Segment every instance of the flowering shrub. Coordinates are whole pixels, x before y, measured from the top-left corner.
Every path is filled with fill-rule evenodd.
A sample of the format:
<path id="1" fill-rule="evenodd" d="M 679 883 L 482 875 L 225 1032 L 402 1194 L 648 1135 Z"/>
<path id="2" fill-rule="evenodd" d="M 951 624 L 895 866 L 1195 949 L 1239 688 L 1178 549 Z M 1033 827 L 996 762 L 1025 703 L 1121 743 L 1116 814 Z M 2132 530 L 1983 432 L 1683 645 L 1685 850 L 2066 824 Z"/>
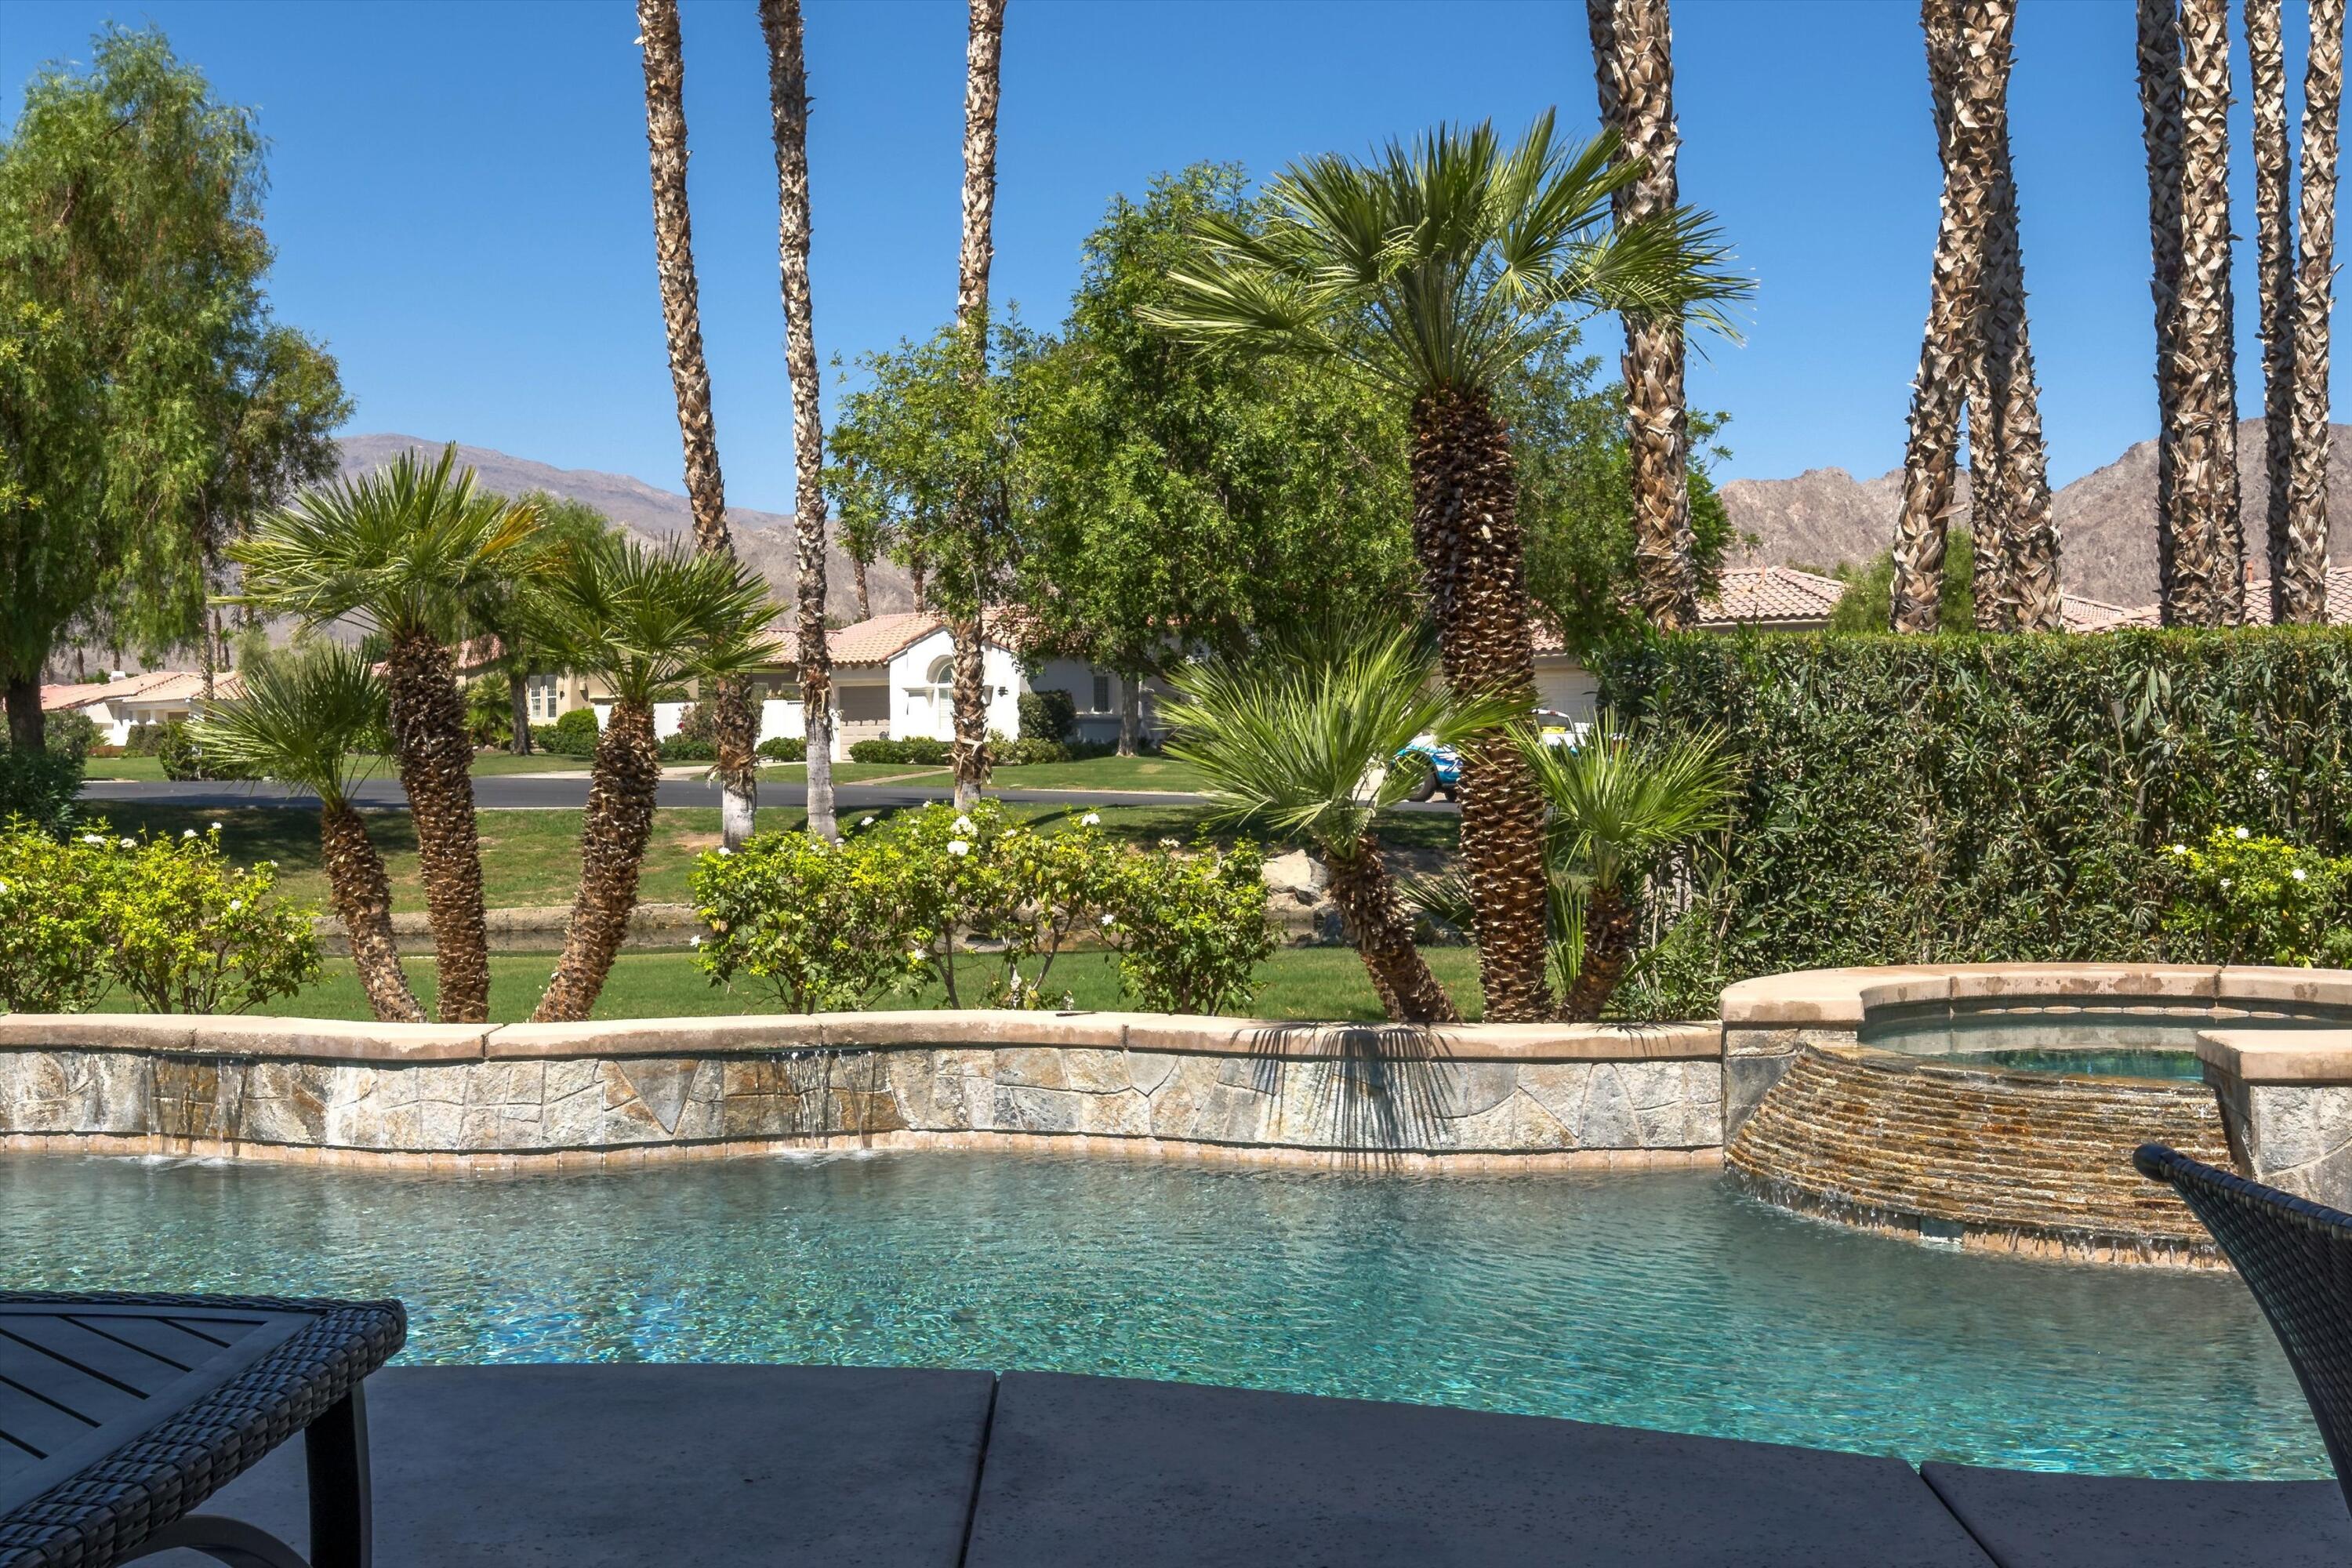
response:
<path id="1" fill-rule="evenodd" d="M 1202 845 L 1192 856 L 1144 853 L 1114 856 L 1099 895 L 1104 911 L 1099 917 L 1104 940 L 1121 952 L 1122 987 L 1147 1010 L 1201 1014 L 1244 1011 L 1255 998 L 1255 968 L 1273 952 L 1277 939 L 1266 918 L 1267 895 L 1263 878 L 1263 858 L 1255 845 L 1243 844 L 1227 852 Z"/>
<path id="2" fill-rule="evenodd" d="M 943 805 L 929 805 L 902 817 L 865 842 L 905 904 L 909 956 L 940 983 L 952 1006 L 1047 1007 L 1062 1001 L 1046 988 L 1052 963 L 1093 910 L 1100 864 L 1110 848 L 1091 822 L 1050 837 L 1007 818 L 1000 804 L 982 800 L 966 813 Z"/>
<path id="3" fill-rule="evenodd" d="M 698 913 L 712 933 L 697 940 L 697 964 L 718 984 L 730 984 L 739 976 L 760 983 L 800 1012 L 861 1006 L 917 970 L 907 952 L 903 912 L 891 885 L 878 875 L 873 857 L 796 832 L 757 836 L 733 853 L 705 855 L 690 878 Z"/>
<path id="4" fill-rule="evenodd" d="M 2352 963 L 2352 919 L 2347 919 L 2347 896 L 2352 893 L 2352 859 L 2333 858 L 2239 826 L 2213 830 L 2201 848 L 2178 842 L 2168 848 L 2179 884 L 2163 921 L 2168 943 L 2179 956 L 2215 962 L 2300 965 Z"/>
<path id="5" fill-rule="evenodd" d="M 13 820 L 0 839 L 0 1005 L 16 1011 L 80 1011 L 120 983 L 147 1012 L 237 1013 L 296 991 L 318 977 L 322 964 L 310 927 L 317 910 L 285 904 L 276 897 L 274 866 L 235 867 L 222 855 L 217 827 L 202 836 L 190 829 L 180 838 L 116 837 L 100 822 L 60 843 L 29 833 Z"/>

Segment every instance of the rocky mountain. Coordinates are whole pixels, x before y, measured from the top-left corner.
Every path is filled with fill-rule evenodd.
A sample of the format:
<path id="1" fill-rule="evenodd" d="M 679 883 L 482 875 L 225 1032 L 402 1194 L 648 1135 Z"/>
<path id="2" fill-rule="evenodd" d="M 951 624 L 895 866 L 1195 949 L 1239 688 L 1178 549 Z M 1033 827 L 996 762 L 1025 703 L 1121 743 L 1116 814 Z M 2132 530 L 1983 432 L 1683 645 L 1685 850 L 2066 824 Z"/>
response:
<path id="1" fill-rule="evenodd" d="M 690 531 L 692 518 L 688 498 L 624 475 L 562 468 L 495 451 L 459 444 L 457 460 L 473 468 L 483 488 L 510 496 L 536 489 L 593 506 L 639 538 L 654 542 Z M 727 514 L 739 556 L 770 581 L 780 607 L 792 605 L 794 572 L 793 521 L 784 516 L 730 506 Z M 340 470 L 344 477 L 373 471 L 405 450 L 437 458 L 442 444 L 404 435 L 374 434 L 342 437 Z M 912 608 L 911 583 L 902 570 L 884 560 L 868 570 L 868 591 L 874 615 Z M 837 547 L 827 548 L 827 606 L 830 613 L 854 621 L 857 615 L 852 563 Z"/>
<path id="2" fill-rule="evenodd" d="M 1824 566 L 1867 560 L 1887 547 L 1893 534 L 1903 484 L 1900 468 L 1864 480 L 1833 468 L 1809 470 L 1787 480 L 1729 480 L 1721 492 L 1733 525 L 1761 542 L 1734 556 L 1733 564 L 1801 563 Z M 2062 574 L 2067 589 L 2092 598 L 2133 608 L 2153 603 L 2158 595 L 2154 514 L 2156 457 L 2153 440 L 2133 445 L 2117 460 L 2065 486 L 2053 499 L 2062 545 Z M 2238 445 L 2242 503 L 2249 554 L 2258 577 L 2267 576 L 2263 434 L 2260 421 L 2245 420 L 2240 426 Z M 2331 426 L 2329 493 L 2331 557 L 2352 560 L 2352 426 Z"/>

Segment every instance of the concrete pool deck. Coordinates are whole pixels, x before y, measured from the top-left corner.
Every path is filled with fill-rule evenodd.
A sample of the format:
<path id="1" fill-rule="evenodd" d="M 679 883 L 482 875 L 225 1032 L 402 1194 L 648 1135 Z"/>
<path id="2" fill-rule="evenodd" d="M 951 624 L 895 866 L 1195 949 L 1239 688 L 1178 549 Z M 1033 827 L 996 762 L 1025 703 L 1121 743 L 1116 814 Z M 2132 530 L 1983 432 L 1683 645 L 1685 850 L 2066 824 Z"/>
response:
<path id="1" fill-rule="evenodd" d="M 2170 1568 L 2336 1568 L 2352 1559 L 2352 1521 L 2329 1481 L 2210 1483 L 2030 1474 L 1872 1457 L 1446 1408 L 1051 1373 L 746 1365 L 398 1366 L 369 1380 L 377 1559 L 385 1568 L 820 1563 L 843 1568 L 1051 1568 L 1116 1562 L 1122 1568 L 2061 1568 L 2164 1563 Z M 306 1542 L 302 1463 L 298 1444 L 282 1448 L 205 1505 Z M 149 1559 L 160 1568 L 198 1568 L 205 1560 L 173 1552 Z"/>

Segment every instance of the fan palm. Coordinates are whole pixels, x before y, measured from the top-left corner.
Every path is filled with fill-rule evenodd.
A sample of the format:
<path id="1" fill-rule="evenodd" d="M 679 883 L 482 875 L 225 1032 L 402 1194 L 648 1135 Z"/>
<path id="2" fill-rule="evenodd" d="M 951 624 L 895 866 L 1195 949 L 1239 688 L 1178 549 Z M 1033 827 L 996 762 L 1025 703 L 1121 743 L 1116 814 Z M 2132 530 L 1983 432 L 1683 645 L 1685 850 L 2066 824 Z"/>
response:
<path id="1" fill-rule="evenodd" d="M 436 951 L 438 1016 L 448 1022 L 487 1021 L 489 975 L 466 705 L 456 679 L 454 646 L 471 626 L 473 605 L 538 559 L 536 515 L 531 506 L 478 490 L 471 468 L 455 472 L 454 446 L 430 466 L 405 453 L 375 473 L 305 492 L 226 552 L 244 568 L 244 591 L 236 600 L 269 613 L 292 615 L 312 627 L 341 620 L 355 621 L 383 637 L 392 749 L 413 812 Z"/>
<path id="2" fill-rule="evenodd" d="M 1488 696 L 1456 701 L 1437 685 L 1432 653 L 1408 631 L 1397 631 L 1342 647 L 1308 646 L 1273 652 L 1254 662 L 1217 661 L 1189 666 L 1171 679 L 1178 697 L 1167 711 L 1177 731 L 1168 750 L 1199 768 L 1211 781 L 1213 809 L 1227 818 L 1253 817 L 1320 851 L 1331 874 L 1331 888 L 1379 996 L 1392 1019 L 1420 1023 L 1456 1021 L 1459 1012 L 1416 948 L 1372 828 L 1379 813 L 1406 799 L 1423 765 L 1398 755 L 1418 735 L 1449 746 L 1473 741 L 1507 721 L 1513 710 L 1507 700 Z"/>
<path id="3" fill-rule="evenodd" d="M 1634 738 L 1605 710 L 1574 748 L 1548 746 L 1535 736 L 1522 735 L 1518 744 L 1548 805 L 1547 861 L 1551 872 L 1555 965 L 1563 989 L 1562 1017 L 1577 1021 L 1596 1019 L 1634 959 L 1645 889 L 1669 853 L 1729 824 L 1734 775 L 1718 734 L 1706 731 L 1663 740 Z"/>
<path id="4" fill-rule="evenodd" d="M 1493 402 L 1498 387 L 1530 356 L 1572 331 L 1580 316 L 1603 309 L 1728 328 L 1720 307 L 1748 292 L 1702 215 L 1676 206 L 1626 225 L 1612 220 L 1612 196 L 1643 172 L 1640 162 L 1617 162 L 1610 137 L 1572 151 L 1556 142 L 1549 112 L 1509 149 L 1488 125 L 1429 132 L 1412 144 L 1391 143 L 1367 164 L 1328 154 L 1296 164 L 1266 187 L 1271 215 L 1254 231 L 1226 217 L 1203 219 L 1202 256 L 1170 279 L 1178 302 L 1150 319 L 1192 342 L 1294 354 L 1342 365 L 1410 401 L 1414 537 L 1452 689 L 1528 708 L 1533 701 L 1533 665 L 1510 440 Z M 1462 847 L 1477 897 L 1482 978 L 1490 1017 L 1528 1019 L 1547 1015 L 1540 799 L 1516 749 L 1492 740 L 1465 751 Z"/>
<path id="5" fill-rule="evenodd" d="M 582 879 L 558 966 L 533 1016 L 534 1022 L 587 1018 L 625 935 L 653 819 L 661 770 L 653 714 L 655 693 L 667 685 L 739 679 L 772 655 L 764 632 L 773 610 L 763 581 L 731 558 L 675 547 L 649 549 L 620 537 L 609 536 L 564 551 L 539 591 L 543 638 L 562 648 L 566 667 L 603 677 L 614 695 L 595 747 L 582 837 Z"/>
<path id="6" fill-rule="evenodd" d="M 321 847 L 331 904 L 345 928 L 354 964 L 376 1019 L 388 1022 L 421 1022 L 425 1016 L 403 973 L 392 930 L 390 891 L 384 865 L 352 798 L 363 754 L 380 750 L 386 721 L 386 686 L 361 653 L 339 645 L 324 644 L 244 672 L 244 694 L 215 702 L 191 733 L 202 752 L 234 774 L 257 775 L 311 790 L 320 799 Z"/>

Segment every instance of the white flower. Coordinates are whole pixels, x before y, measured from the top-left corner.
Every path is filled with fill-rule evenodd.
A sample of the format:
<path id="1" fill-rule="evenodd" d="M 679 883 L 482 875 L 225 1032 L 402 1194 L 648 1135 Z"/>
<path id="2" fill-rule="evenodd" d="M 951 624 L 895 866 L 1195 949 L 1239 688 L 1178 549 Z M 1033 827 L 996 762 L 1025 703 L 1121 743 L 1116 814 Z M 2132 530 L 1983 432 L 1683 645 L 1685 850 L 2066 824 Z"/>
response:
<path id="1" fill-rule="evenodd" d="M 861 819 L 859 824 L 861 827 L 873 826 L 876 820 L 873 816 L 869 816 Z"/>
<path id="2" fill-rule="evenodd" d="M 216 832 L 222 830 L 222 824 L 216 820 L 209 824 L 210 830 Z"/>
<path id="3" fill-rule="evenodd" d="M 2234 829 L 2234 837 L 2240 840 L 2245 840 L 2251 837 L 2251 830 L 2243 826 L 2240 826 Z"/>
<path id="4" fill-rule="evenodd" d="M 2220 880 L 2219 886 L 2221 889 L 2226 890 L 2231 886 L 2231 879 L 2224 878 Z"/>
<path id="5" fill-rule="evenodd" d="M 2257 769 L 2254 775 L 2255 781 L 2259 784 L 2267 782 L 2269 775 L 2266 769 Z"/>
<path id="6" fill-rule="evenodd" d="M 962 834 L 969 834 L 975 831 L 975 826 L 969 816 L 961 815 L 954 821 L 953 827 L 956 832 Z"/>
<path id="7" fill-rule="evenodd" d="M 1115 924 L 1114 917 L 1107 913 L 1099 917 L 1099 922 L 1101 926 L 1108 929 Z"/>
<path id="8" fill-rule="evenodd" d="M 124 836 L 118 840 L 119 845 L 123 847 L 135 847 L 135 841 L 131 837 Z"/>
<path id="9" fill-rule="evenodd" d="M 8 890 L 8 884 L 4 880 L 0 880 L 0 894 L 5 894 Z"/>
<path id="10" fill-rule="evenodd" d="M 715 852 L 718 857 L 724 858 L 730 856 L 732 852 L 729 847 L 721 846 Z"/>
<path id="11" fill-rule="evenodd" d="M 1164 848 L 1175 848 L 1179 847 L 1179 840 L 1171 837 L 1163 837 L 1159 841 L 1159 847 Z"/>
<path id="12" fill-rule="evenodd" d="M 910 949 L 906 955 L 910 963 L 919 963 L 926 958 L 926 952 L 920 949 Z"/>
<path id="13" fill-rule="evenodd" d="M 1084 815 L 1081 819 L 1082 825 L 1090 826 L 1099 825 L 1101 819 L 1099 814 L 1096 812 L 1090 812 Z"/>
<path id="14" fill-rule="evenodd" d="M 196 835 L 195 830 L 192 828 L 187 828 L 184 830 L 183 836 L 184 839 L 194 838 Z"/>
<path id="15" fill-rule="evenodd" d="M 2293 869 L 2291 874 L 2294 879 L 2299 882 L 2307 881 L 2307 872 L 2305 868 L 2297 867 Z"/>
<path id="16" fill-rule="evenodd" d="M 948 852 L 952 856 L 962 857 L 969 853 L 971 846 L 966 840 L 958 839 L 950 841 L 947 846 Z"/>
<path id="17" fill-rule="evenodd" d="M 2169 852 L 2176 856 L 2185 856 L 2188 852 L 2184 844 L 2175 843 L 2169 847 Z"/>
<path id="18" fill-rule="evenodd" d="M 104 843 L 105 839 L 95 834 L 83 834 L 80 840 L 86 844 L 95 846 Z"/>
<path id="19" fill-rule="evenodd" d="M 241 900 L 231 900 L 227 907 L 228 912 L 233 914 L 240 911 L 242 907 Z"/>
<path id="20" fill-rule="evenodd" d="M 698 934 L 689 938 L 689 945 L 698 948 L 702 944 L 703 938 Z"/>

